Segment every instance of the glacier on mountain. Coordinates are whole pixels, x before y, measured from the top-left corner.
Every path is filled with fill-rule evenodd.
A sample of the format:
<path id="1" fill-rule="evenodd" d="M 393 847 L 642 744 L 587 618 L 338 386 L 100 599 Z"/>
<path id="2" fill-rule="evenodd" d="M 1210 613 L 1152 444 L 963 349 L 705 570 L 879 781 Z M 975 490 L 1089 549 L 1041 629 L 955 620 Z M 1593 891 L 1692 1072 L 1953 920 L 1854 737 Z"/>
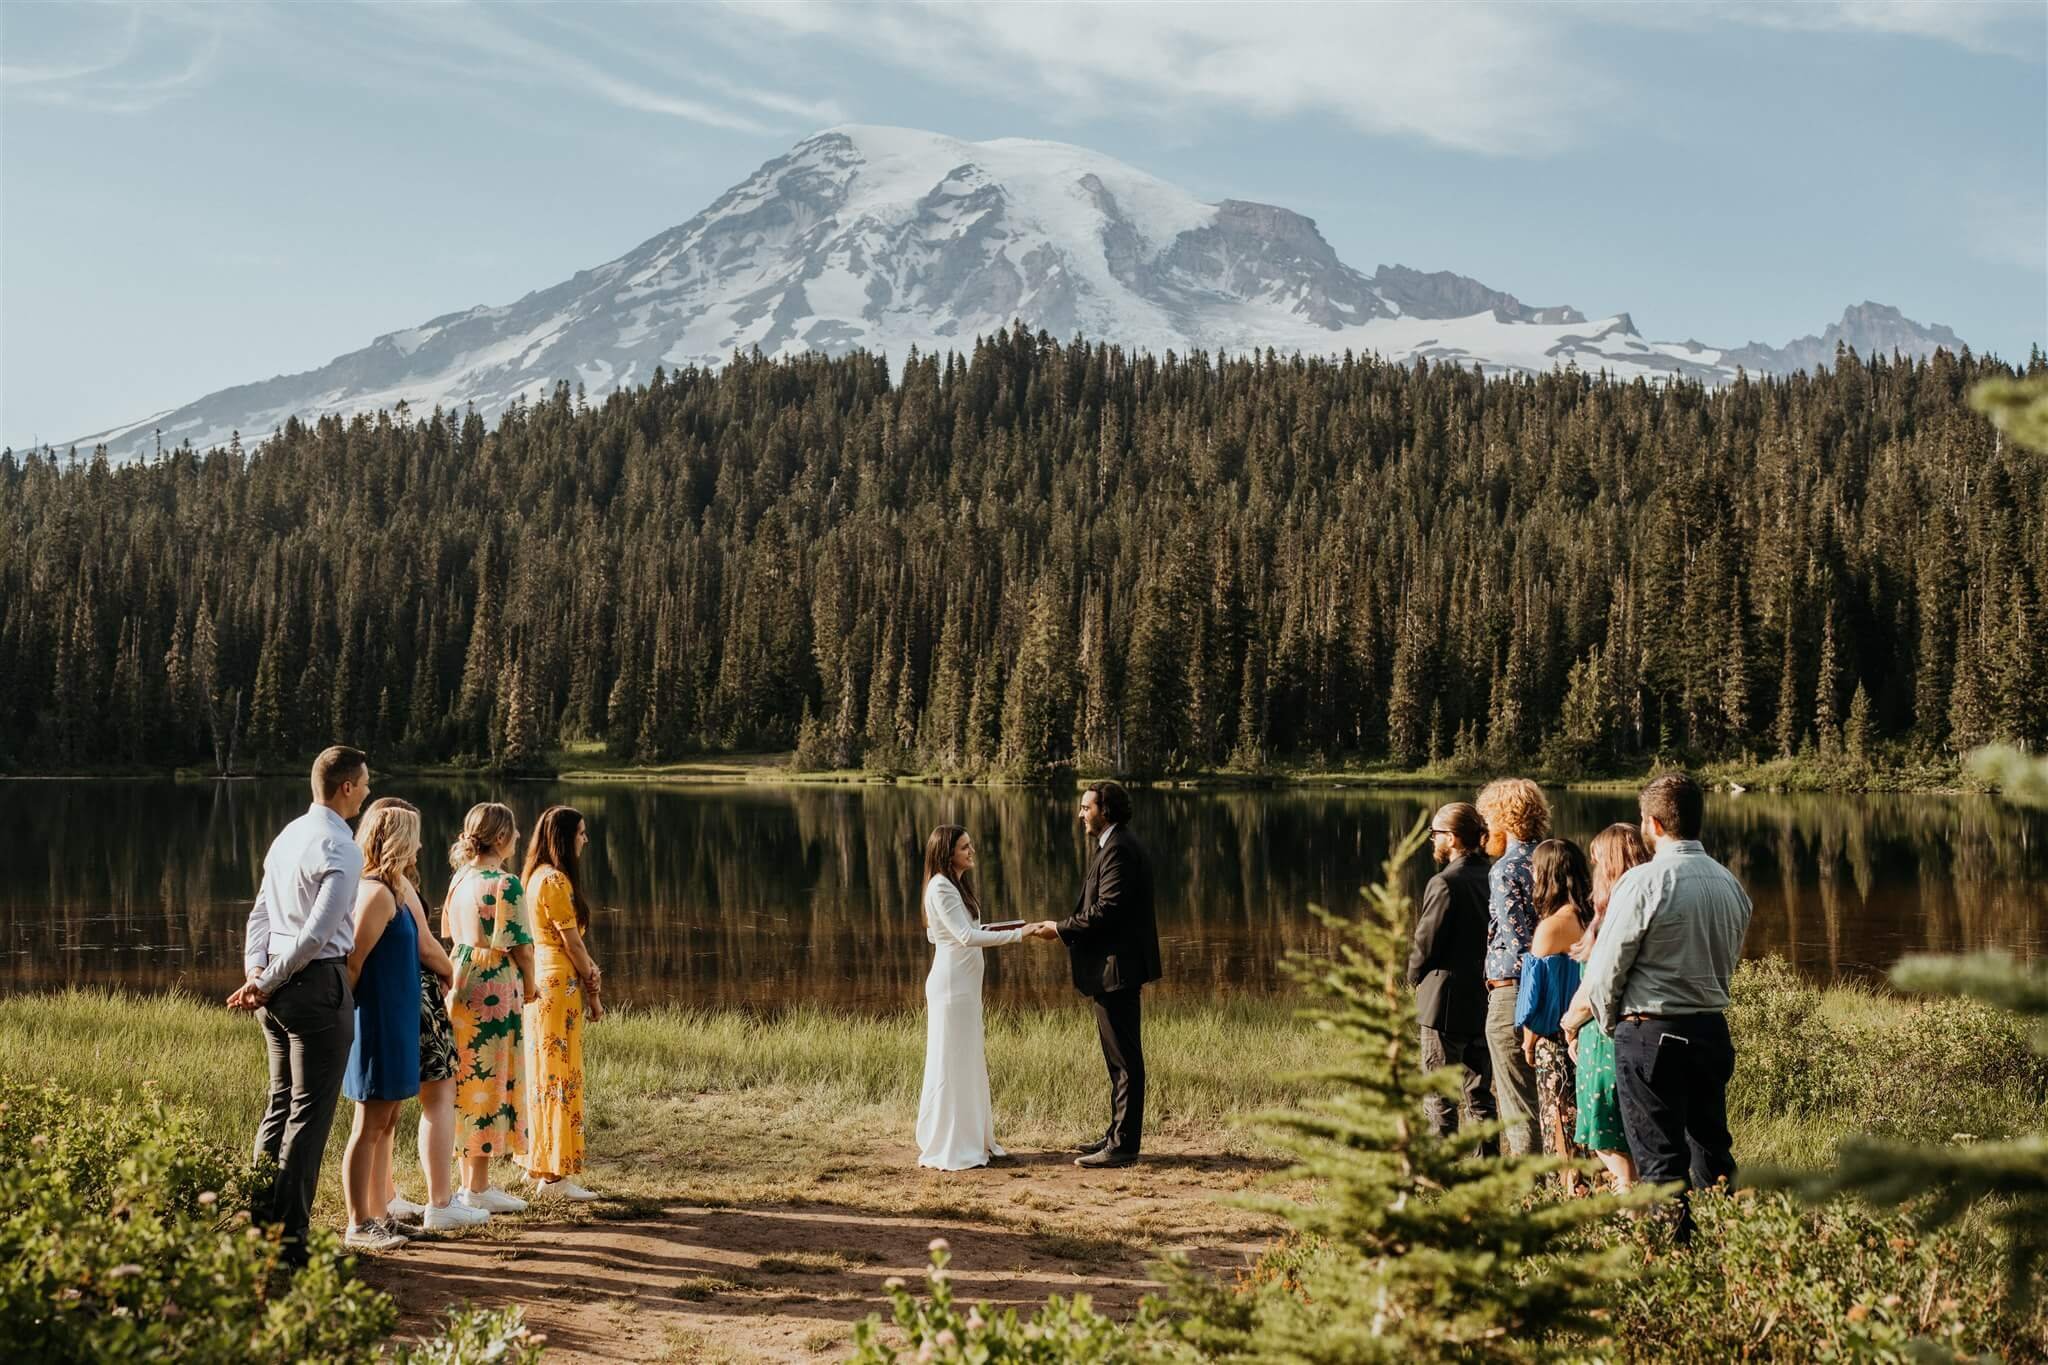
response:
<path id="1" fill-rule="evenodd" d="M 220 391 L 170 412 L 83 438 L 123 456 L 187 441 L 204 449 L 236 432 L 254 442 L 291 417 L 472 405 L 488 420 L 519 399 L 538 400 L 566 379 L 594 396 L 651 378 L 656 367 L 712 366 L 753 347 L 770 356 L 876 350 L 899 363 L 908 352 L 959 349 L 1018 320 L 1063 339 L 1076 335 L 1146 351 L 1355 353 L 1473 365 L 1487 372 L 1543 372 L 1566 365 L 1620 376 L 1728 381 L 1739 364 L 1765 372 L 1794 366 L 1757 342 L 1738 351 L 1642 339 L 1626 314 L 1590 320 L 1568 306 L 1532 307 L 1464 276 L 1385 265 L 1369 276 L 1341 262 L 1310 219 L 1280 207 L 1231 199 L 1209 205 L 1168 183 L 1085 148 L 1023 138 L 972 143 L 911 129 L 847 126 L 821 132 L 767 163 L 696 216 L 607 263 L 507 305 L 473 308 L 388 334 L 318 369 Z M 1866 303 L 1886 345 L 1920 353 L 1956 338 Z M 1858 344 L 1856 309 L 1825 335 L 1795 342 L 1799 364 L 1825 363 L 1837 337 Z"/>

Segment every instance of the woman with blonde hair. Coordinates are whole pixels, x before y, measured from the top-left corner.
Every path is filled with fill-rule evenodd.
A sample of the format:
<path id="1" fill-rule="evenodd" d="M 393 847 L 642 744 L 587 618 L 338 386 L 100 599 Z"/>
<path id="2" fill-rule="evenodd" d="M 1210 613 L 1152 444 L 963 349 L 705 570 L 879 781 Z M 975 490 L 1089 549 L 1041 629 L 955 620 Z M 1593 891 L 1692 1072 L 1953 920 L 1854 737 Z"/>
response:
<path id="1" fill-rule="evenodd" d="M 1619 1103 L 1614 1041 L 1594 1020 L 1583 980 L 1560 1024 L 1577 1069 L 1577 1143 L 1595 1152 L 1621 1191 L 1634 1184 L 1636 1172 Z M 1603 830 L 1590 844 L 1593 918 L 1570 953 L 1582 963 L 1589 958 L 1602 927 L 1616 887 L 1628 871 L 1649 861 L 1651 854 L 1636 825 L 1616 823 Z"/>
<path id="2" fill-rule="evenodd" d="M 522 872 L 526 892 L 535 905 L 537 994 L 526 1005 L 526 1059 L 529 1088 L 530 1151 L 524 1163 L 536 1194 L 586 1202 L 599 1196 L 573 1179 L 585 1167 L 583 1024 L 602 1019 L 601 972 L 585 946 L 590 911 L 581 886 L 580 855 L 589 838 L 584 817 L 573 808 L 557 805 L 543 812 L 535 824 Z"/>
<path id="3" fill-rule="evenodd" d="M 343 1093 L 356 1104 L 354 1124 L 346 1146 L 343 1184 L 348 1221 L 345 1243 L 353 1249 L 383 1251 L 403 1246 L 408 1238 L 389 1217 L 390 1161 L 397 1117 L 404 1101 L 418 1094 L 420 1086 L 420 1046 L 417 973 L 418 945 L 414 921 L 400 910 L 399 887 L 421 844 L 418 813 L 388 806 L 365 817 L 356 838 L 364 863 L 355 906 L 354 943 L 347 959 L 347 974 L 354 998 L 355 1033 L 344 1076 Z"/>
<path id="4" fill-rule="evenodd" d="M 527 1149 L 526 1104 L 523 1081 L 522 1004 L 533 991 L 533 938 L 522 911 L 523 886 L 504 866 L 515 850 L 518 833 L 514 812 L 500 803 L 486 802 L 472 807 L 449 857 L 454 873 L 443 909 L 443 930 L 453 941 L 454 975 L 448 1001 L 457 1050 L 456 1107 L 463 1180 L 455 1201 L 471 1209 L 494 1213 L 523 1211 L 527 1202 L 490 1184 L 491 1160 L 522 1155 Z"/>
<path id="5" fill-rule="evenodd" d="M 419 1205 L 400 1196 L 394 1179 L 387 1186 L 387 1215 L 395 1220 L 418 1221 L 428 1231 L 452 1230 L 485 1222 L 490 1215 L 454 1203 L 453 1158 L 456 1120 L 454 1108 L 456 1053 L 446 996 L 454 968 L 445 948 L 429 928 L 423 903 L 416 848 L 414 857 L 392 887 L 413 922 L 418 943 L 420 1032 L 420 1119 L 417 1152 L 429 1202 Z M 366 817 L 389 807 L 419 815 L 416 806 L 400 798 L 386 797 L 366 807 Z"/>
<path id="6" fill-rule="evenodd" d="M 1487 784 L 1474 801 L 1487 829 L 1486 851 L 1494 860 L 1489 869 L 1489 930 L 1484 967 L 1488 997 L 1485 1035 L 1492 1068 L 1497 1110 L 1509 1152 L 1527 1155 L 1540 1150 L 1538 1127 L 1540 1104 L 1535 1066 L 1526 1058 L 1515 1020 L 1524 957 L 1528 954 L 1539 918 L 1533 899 L 1531 860 L 1535 844 L 1550 834 L 1550 809 L 1540 787 L 1525 778 L 1503 778 Z"/>

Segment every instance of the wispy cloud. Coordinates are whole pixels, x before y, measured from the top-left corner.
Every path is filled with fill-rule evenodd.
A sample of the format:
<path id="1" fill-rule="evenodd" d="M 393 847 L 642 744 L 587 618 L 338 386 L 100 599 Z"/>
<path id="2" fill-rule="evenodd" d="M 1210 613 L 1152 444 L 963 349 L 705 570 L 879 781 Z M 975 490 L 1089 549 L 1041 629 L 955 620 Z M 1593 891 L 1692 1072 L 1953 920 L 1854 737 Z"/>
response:
<path id="1" fill-rule="evenodd" d="M 1975 255 L 1989 263 L 2048 274 L 2048 207 L 2040 197 L 2029 198 L 2008 192 L 1989 192 L 1976 195 L 1964 208 L 1961 223 L 1966 244 Z"/>
<path id="2" fill-rule="evenodd" d="M 1744 23 L 1791 30 L 1859 32 L 1949 43 L 1982 54 L 2003 55 L 2039 63 L 2048 57 L 2048 11 L 2029 0 L 1835 0 L 1834 4 L 1805 0 L 1767 0 L 1763 3 L 1713 5 L 1703 9 L 1714 21 Z"/>
<path id="3" fill-rule="evenodd" d="M 532 37 L 520 27 L 530 16 L 516 8 L 501 10 L 459 1 L 445 5 L 385 5 L 379 12 L 402 20 L 431 37 L 447 55 L 466 53 L 496 63 L 495 77 L 539 82 L 586 95 L 624 109 L 673 117 L 708 127 L 743 133 L 766 134 L 784 131 L 732 106 L 732 88 L 719 90 L 719 78 L 698 74 L 690 83 L 665 81 L 659 87 L 559 45 Z M 687 85 L 727 97 L 724 102 L 704 98 Z M 535 11 L 533 16 L 546 18 L 546 11 Z"/>
<path id="4" fill-rule="evenodd" d="M 46 45 L 59 51 L 30 54 L 27 59 L 0 63 L 0 89 L 13 98 L 107 114 L 130 114 L 151 111 L 200 89 L 218 69 L 226 29 L 237 21 L 236 6 L 132 5 L 93 4 L 65 7 L 63 31 L 46 36 Z M 23 43 L 18 23 L 8 43 L 12 58 Z"/>
<path id="5" fill-rule="evenodd" d="M 1169 119 L 1218 108 L 1275 117 L 1309 113 L 1334 115 L 1369 133 L 1410 136 L 1441 145 L 1488 154 L 1544 153 L 1562 145 L 1578 116 L 1615 96 L 1615 86 L 1561 41 L 1566 28 L 1539 6 L 1275 4 L 1094 5 L 917 3 L 883 8 L 840 0 L 802 5 L 730 0 L 736 15 L 800 40 L 829 41 L 868 60 L 903 67 L 959 88 L 1000 92 L 1079 117 L 1121 114 Z"/>

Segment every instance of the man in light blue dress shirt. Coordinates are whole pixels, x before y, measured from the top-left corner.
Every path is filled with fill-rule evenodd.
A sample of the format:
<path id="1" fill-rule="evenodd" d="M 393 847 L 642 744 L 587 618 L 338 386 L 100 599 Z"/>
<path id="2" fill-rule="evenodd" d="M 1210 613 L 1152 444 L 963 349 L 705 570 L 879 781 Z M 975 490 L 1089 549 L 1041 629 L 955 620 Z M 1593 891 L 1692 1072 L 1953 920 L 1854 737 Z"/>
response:
<path id="1" fill-rule="evenodd" d="M 360 812 L 371 786 L 366 754 L 336 745 L 320 753 L 312 768 L 313 805 L 279 834 L 266 854 L 260 890 L 250 913 L 245 942 L 245 984 L 226 1000 L 231 1009 L 256 1011 L 266 1036 L 270 1087 L 268 1105 L 255 1139 L 255 1154 L 279 1163 L 268 1207 L 260 1203 L 251 1211 L 260 1223 L 282 1223 L 286 1263 L 303 1265 L 314 1197 L 354 1033 L 353 1003 L 345 963 L 353 944 L 353 915 L 363 860 L 347 822 Z"/>
<path id="2" fill-rule="evenodd" d="M 1752 902 L 1734 875 L 1705 852 L 1701 842 L 1705 794 L 1695 779 L 1677 772 L 1654 779 L 1640 794 L 1641 833 L 1655 852 L 1650 861 L 1631 869 L 1616 883 L 1584 978 L 1590 1009 L 1615 1041 L 1617 1086 L 1627 1139 L 1642 1183 L 1687 1183 L 1697 1189 L 1733 1181 L 1736 1172 L 1724 1093 L 1734 1070 L 1735 1052 L 1725 1018 L 1731 980 L 1751 916 Z M 1692 1239 L 1693 1222 L 1686 1190 L 1680 1189 L 1674 1240 L 1682 1247 Z"/>

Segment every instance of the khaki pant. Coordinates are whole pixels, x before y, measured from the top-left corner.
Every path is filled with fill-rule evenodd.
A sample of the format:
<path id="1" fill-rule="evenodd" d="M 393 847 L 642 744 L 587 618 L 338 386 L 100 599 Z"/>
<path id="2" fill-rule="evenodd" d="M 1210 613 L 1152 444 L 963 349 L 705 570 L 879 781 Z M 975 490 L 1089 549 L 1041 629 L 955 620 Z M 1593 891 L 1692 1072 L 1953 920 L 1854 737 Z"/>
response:
<path id="1" fill-rule="evenodd" d="M 1512 984 L 1490 989 L 1486 1025 L 1486 1043 L 1492 1065 L 1494 1094 L 1508 1152 L 1518 1155 L 1540 1153 L 1538 1089 L 1535 1068 L 1525 1058 L 1514 1022 L 1519 986 Z"/>

